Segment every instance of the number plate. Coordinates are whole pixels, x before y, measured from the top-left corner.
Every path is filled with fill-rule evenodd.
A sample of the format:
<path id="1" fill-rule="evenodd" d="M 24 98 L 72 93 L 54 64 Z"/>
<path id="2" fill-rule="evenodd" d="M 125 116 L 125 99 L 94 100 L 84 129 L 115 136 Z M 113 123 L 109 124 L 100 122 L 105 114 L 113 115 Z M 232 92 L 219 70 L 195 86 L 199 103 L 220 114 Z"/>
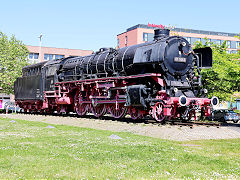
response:
<path id="1" fill-rule="evenodd" d="M 186 58 L 180 57 L 174 57 L 174 62 L 186 63 Z"/>

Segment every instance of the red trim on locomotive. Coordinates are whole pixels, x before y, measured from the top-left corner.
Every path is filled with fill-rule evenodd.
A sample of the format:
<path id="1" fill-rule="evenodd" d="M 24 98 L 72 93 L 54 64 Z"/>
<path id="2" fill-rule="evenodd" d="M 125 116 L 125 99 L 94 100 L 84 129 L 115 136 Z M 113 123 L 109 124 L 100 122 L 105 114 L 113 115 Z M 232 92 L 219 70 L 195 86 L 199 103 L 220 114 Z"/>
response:
<path id="1" fill-rule="evenodd" d="M 34 111 L 34 112 L 38 111 L 50 113 L 56 111 L 59 113 L 67 113 L 71 111 L 77 112 L 77 114 L 81 116 L 86 114 L 87 112 L 92 113 L 97 117 L 102 116 L 108 112 L 115 118 L 120 118 L 124 116 L 128 113 L 132 119 L 141 119 L 148 115 L 152 116 L 156 120 L 160 122 L 166 119 L 172 120 L 170 119 L 182 118 L 184 112 L 181 111 L 182 106 L 180 102 L 180 97 L 171 97 L 163 90 L 158 91 L 158 95 L 155 100 L 157 102 L 148 109 L 138 108 L 130 106 L 125 108 L 126 98 L 126 87 L 133 84 L 131 80 L 145 78 L 151 78 L 164 88 L 165 83 L 160 74 L 150 73 L 152 74 L 143 74 L 139 75 L 92 79 L 64 82 L 59 82 L 55 84 L 55 91 L 44 91 L 44 101 L 32 101 L 18 100 L 17 103 L 20 107 L 23 107 L 26 112 Z M 201 110 L 204 116 L 210 116 L 211 100 L 207 98 L 186 98 L 186 102 L 184 106 L 190 107 L 188 115 L 183 118 L 190 120 L 193 116 L 196 121 L 196 110 Z M 109 89 L 115 93 L 113 96 L 109 94 Z M 130 79 L 132 83 L 128 83 Z"/>

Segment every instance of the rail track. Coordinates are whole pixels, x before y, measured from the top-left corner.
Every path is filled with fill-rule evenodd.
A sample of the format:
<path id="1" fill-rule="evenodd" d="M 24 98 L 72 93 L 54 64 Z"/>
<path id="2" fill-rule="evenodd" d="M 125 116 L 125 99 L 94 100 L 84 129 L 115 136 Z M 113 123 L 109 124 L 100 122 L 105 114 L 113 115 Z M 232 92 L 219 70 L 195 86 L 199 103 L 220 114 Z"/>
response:
<path id="1" fill-rule="evenodd" d="M 203 122 L 199 121 L 190 121 L 188 122 L 170 122 L 171 125 L 186 126 L 194 127 L 195 126 L 208 126 L 206 127 L 214 126 L 218 128 L 222 125 L 222 123 L 216 122 L 207 122 L 201 121 Z"/>
<path id="2" fill-rule="evenodd" d="M 150 124 L 154 126 L 162 126 L 167 125 L 176 126 L 180 126 L 180 127 L 184 126 L 192 128 L 195 126 L 204 126 L 208 127 L 213 126 L 218 128 L 224 123 L 216 122 L 198 121 L 191 121 L 183 122 L 179 120 L 165 121 L 167 122 L 161 123 L 157 122 L 154 120 L 149 118 L 143 119 L 139 119 L 133 120 L 128 114 L 126 117 L 119 119 L 115 119 L 110 116 L 106 115 L 103 116 L 98 118 L 93 115 L 89 114 L 82 117 L 76 116 L 78 115 L 74 113 L 66 114 L 61 114 L 61 115 L 56 113 L 52 114 L 47 114 L 29 113 L 24 113 L 20 112 L 19 114 L 23 114 L 33 116 L 49 116 L 58 117 L 56 116 L 63 117 L 80 118 L 84 118 L 96 120 L 109 121 L 122 122 L 136 124 Z"/>

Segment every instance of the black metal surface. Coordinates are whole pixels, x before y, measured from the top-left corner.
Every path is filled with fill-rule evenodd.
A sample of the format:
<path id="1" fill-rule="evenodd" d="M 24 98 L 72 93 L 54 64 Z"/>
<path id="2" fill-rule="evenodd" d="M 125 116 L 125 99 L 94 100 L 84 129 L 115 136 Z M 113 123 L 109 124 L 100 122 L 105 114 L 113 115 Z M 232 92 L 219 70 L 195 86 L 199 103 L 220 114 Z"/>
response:
<path id="1" fill-rule="evenodd" d="M 157 40 L 150 42 L 131 46 L 118 49 L 118 50 L 103 48 L 97 52 L 91 55 L 87 56 L 70 58 L 64 62 L 62 66 L 59 70 L 62 81 L 67 81 L 76 79 L 83 78 L 106 77 L 116 75 L 130 75 L 148 73 L 156 73 L 167 74 L 173 76 L 182 76 L 187 73 L 191 73 L 192 64 L 194 59 L 190 52 L 191 52 L 191 47 L 188 42 L 183 38 L 174 36 L 170 37 L 168 36 L 169 30 L 158 30 L 157 33 Z"/>
<path id="2" fill-rule="evenodd" d="M 47 63 L 49 62 L 45 61 L 43 62 L 42 62 L 27 66 L 24 67 L 22 71 L 23 72 L 23 76 L 18 78 L 17 79 L 14 83 L 14 89 L 15 99 L 18 100 L 42 100 L 43 98 L 43 84 L 42 71 L 42 67 Z"/>
<path id="3" fill-rule="evenodd" d="M 183 38 L 179 37 L 173 37 L 168 39 L 168 43 L 166 45 L 164 55 L 164 60 L 161 66 L 164 71 L 169 73 L 174 76 L 181 76 L 186 74 L 192 67 L 193 58 L 191 54 L 189 52 L 191 51 L 191 47 L 189 43 Z M 184 58 L 187 60 L 184 62 L 177 62 L 173 60 L 177 57 L 180 58 Z M 184 46 L 182 45 L 183 43 L 184 45 Z"/>
<path id="4" fill-rule="evenodd" d="M 37 98 L 33 91 L 39 87 L 39 84 L 33 84 L 40 80 L 30 80 L 31 77 L 36 75 L 41 76 L 42 86 L 42 91 L 53 91 L 55 82 L 73 81 L 83 79 L 88 79 L 104 77 L 122 76 L 149 73 L 159 73 L 166 84 L 166 89 L 170 96 L 179 96 L 183 94 L 189 97 L 193 97 L 197 94 L 197 90 L 201 85 L 201 78 L 198 79 L 198 82 L 193 82 L 193 78 L 195 77 L 194 70 L 196 64 L 201 67 L 210 67 L 212 64 L 212 52 L 210 48 L 199 49 L 194 51 L 198 56 L 193 56 L 192 49 L 188 41 L 182 37 L 174 36 L 169 37 L 169 30 L 155 30 L 155 40 L 151 42 L 135 45 L 118 49 L 106 48 L 102 48 L 98 51 L 88 56 L 70 57 L 59 60 L 55 60 L 44 62 L 22 68 L 26 73 L 24 77 L 29 77 L 30 79 L 18 80 L 17 79 L 15 91 L 16 89 L 17 98 L 20 97 L 26 98 L 25 90 L 18 90 L 19 85 L 27 88 L 26 92 L 30 92 L 29 98 Z M 144 102 L 140 102 L 142 95 L 135 97 L 130 93 L 131 100 L 130 105 L 139 105 L 144 106 Z M 180 90 L 176 93 L 173 93 L 171 89 L 176 87 Z M 136 91 L 141 92 L 144 88 L 137 87 Z M 33 83 L 31 87 L 28 83 Z M 150 86 L 155 85 L 152 82 Z M 144 84 L 149 84 L 149 81 Z M 134 89 L 133 87 L 129 92 Z M 198 61 L 199 58 L 201 62 Z"/>
<path id="5" fill-rule="evenodd" d="M 55 60 L 49 61 L 43 66 L 42 71 L 43 87 L 43 91 L 51 91 L 55 90 L 55 83 L 62 79 L 65 80 L 72 80 L 72 76 L 73 77 L 75 77 L 75 65 L 77 61 L 77 59 L 75 58 L 70 57 L 62 59 L 58 60 Z M 63 63 L 67 63 L 66 64 L 64 67 L 65 72 L 64 72 L 63 76 L 64 77 L 60 76 L 60 73 L 59 68 L 60 70 L 63 66 Z M 71 78 L 69 78 L 70 76 Z"/>
<path id="6" fill-rule="evenodd" d="M 131 85 L 133 86 L 128 86 L 127 89 L 127 93 L 126 95 L 127 99 L 126 106 L 141 106 L 146 107 L 146 103 L 145 101 L 147 98 L 148 97 L 147 88 L 145 85 Z"/>
<path id="7" fill-rule="evenodd" d="M 204 48 L 194 49 L 194 52 L 198 55 L 199 59 L 199 67 L 202 68 L 211 68 L 212 66 L 212 51 L 210 47 L 208 47 Z"/>
<path id="8" fill-rule="evenodd" d="M 154 32 L 154 40 L 156 40 L 160 39 L 165 36 L 169 36 L 170 32 L 170 30 L 168 29 L 155 29 Z"/>
<path id="9" fill-rule="evenodd" d="M 45 63 L 46 65 L 47 61 L 43 61 L 45 62 L 42 62 L 30 65 L 23 67 L 22 72 L 23 76 L 41 75 L 39 74 L 41 74 L 41 69 L 44 65 Z"/>
<path id="10" fill-rule="evenodd" d="M 37 76 L 33 76 L 21 77 L 19 78 L 15 81 L 14 86 L 15 100 L 42 100 L 43 98 L 43 86 L 42 76 L 40 75 L 35 75 Z"/>

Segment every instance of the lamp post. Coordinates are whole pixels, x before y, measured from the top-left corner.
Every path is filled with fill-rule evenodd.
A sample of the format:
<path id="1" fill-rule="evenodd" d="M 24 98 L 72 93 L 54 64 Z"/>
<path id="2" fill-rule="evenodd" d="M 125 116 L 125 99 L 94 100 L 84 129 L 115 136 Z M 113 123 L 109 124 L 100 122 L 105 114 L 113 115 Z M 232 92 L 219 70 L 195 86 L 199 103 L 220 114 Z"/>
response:
<path id="1" fill-rule="evenodd" d="M 39 37 L 38 37 L 40 41 L 39 44 L 39 60 L 41 63 L 41 51 L 42 39 L 42 35 L 43 37 L 42 32 Z"/>

